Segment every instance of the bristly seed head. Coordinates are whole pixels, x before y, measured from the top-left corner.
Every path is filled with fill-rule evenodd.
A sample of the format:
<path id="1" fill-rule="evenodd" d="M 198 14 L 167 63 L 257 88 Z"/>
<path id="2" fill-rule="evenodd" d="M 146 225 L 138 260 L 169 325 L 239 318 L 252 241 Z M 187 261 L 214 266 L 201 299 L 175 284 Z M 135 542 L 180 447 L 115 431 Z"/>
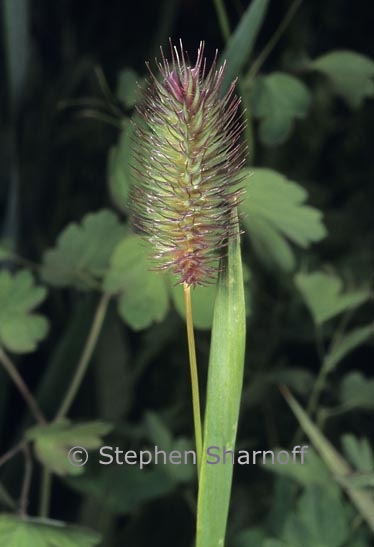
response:
<path id="1" fill-rule="evenodd" d="M 155 267 L 177 274 L 179 282 L 191 286 L 207 284 L 217 273 L 217 258 L 227 244 L 228 239 L 239 231 L 231 211 L 237 206 L 241 191 L 239 187 L 240 178 L 239 171 L 244 161 L 245 147 L 238 142 L 244 125 L 238 114 L 240 99 L 234 96 L 234 81 L 225 96 L 220 95 L 225 66 L 216 69 L 217 54 L 210 70 L 206 73 L 206 61 L 204 57 L 204 43 L 200 43 L 195 66 L 191 67 L 180 42 L 180 50 L 171 44 L 171 62 L 167 61 L 161 49 L 162 62 L 157 64 L 162 78 L 160 82 L 148 66 L 150 78 L 143 102 L 138 109 L 143 121 L 137 128 L 137 163 L 134 168 L 136 179 L 132 192 L 134 224 L 147 236 L 154 248 Z"/>

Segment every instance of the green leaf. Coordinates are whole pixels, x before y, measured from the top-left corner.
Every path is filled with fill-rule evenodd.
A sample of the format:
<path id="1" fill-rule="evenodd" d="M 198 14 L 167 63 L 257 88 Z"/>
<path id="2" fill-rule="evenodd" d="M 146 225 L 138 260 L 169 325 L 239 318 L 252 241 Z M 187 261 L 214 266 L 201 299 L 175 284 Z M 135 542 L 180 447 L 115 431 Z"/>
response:
<path id="1" fill-rule="evenodd" d="M 109 210 L 104 209 L 95 213 L 85 215 L 81 224 L 72 223 L 68 225 L 58 237 L 56 247 L 45 252 L 43 259 L 43 267 L 42 274 L 44 279 L 53 286 L 60 287 L 72 286 L 81 289 L 87 289 L 91 287 L 97 287 L 108 268 L 111 255 L 115 247 L 125 236 L 126 228 L 120 223 L 116 214 Z"/>
<path id="2" fill-rule="evenodd" d="M 131 164 L 134 164 L 133 157 L 135 153 L 132 143 L 134 136 L 134 128 L 130 119 L 126 118 L 122 120 L 122 130 L 117 145 L 110 150 L 108 160 L 108 176 L 109 190 L 113 201 L 120 210 L 124 212 L 128 212 L 129 206 L 129 195 L 132 177 L 131 172 Z"/>
<path id="3" fill-rule="evenodd" d="M 308 248 L 312 242 L 320 241 L 326 234 L 326 230 L 322 222 L 322 213 L 313 207 L 303 205 L 309 194 L 298 184 L 287 179 L 279 173 L 269 169 L 258 168 L 244 171 L 246 187 L 246 191 L 242 207 L 242 219 L 254 250 L 261 260 L 268 266 L 276 266 L 288 272 L 295 267 L 295 256 L 288 240 L 303 248 Z"/>
<path id="4" fill-rule="evenodd" d="M 351 372 L 345 376 L 341 383 L 339 396 L 342 403 L 346 406 L 352 408 L 374 409 L 374 379 L 369 379 L 359 372 Z"/>
<path id="5" fill-rule="evenodd" d="M 296 515 L 291 515 L 285 525 L 284 534 L 284 539 L 288 547 L 334 547 L 342 547 L 348 537 L 349 532 L 348 523 L 343 504 L 339 498 L 327 495 L 323 488 L 318 486 L 309 486 L 304 492 L 299 502 L 298 510 Z"/>
<path id="6" fill-rule="evenodd" d="M 82 448 L 86 450 L 95 449 L 102 446 L 102 437 L 112 430 L 112 425 L 98 421 L 79 424 L 72 424 L 68 419 L 63 421 L 50 424 L 46 426 L 36 426 L 28 430 L 26 434 L 26 438 L 34 442 L 34 446 L 35 452 L 39 460 L 51 470 L 60 475 L 78 475 L 84 473 L 84 466 L 76 466 L 71 463 L 72 455 L 69 459 L 69 451 L 74 447 Z M 85 459 L 84 450 L 77 454 L 76 461 Z"/>
<path id="7" fill-rule="evenodd" d="M 195 328 L 202 329 L 210 329 L 212 324 L 214 305 L 217 289 L 215 284 L 204 287 L 197 287 L 192 289 L 191 293 L 193 316 L 193 321 Z M 175 307 L 182 318 L 185 319 L 185 311 L 183 286 L 180 284 L 174 285 L 172 279 L 170 279 L 171 286 L 170 290 Z"/>
<path id="8" fill-rule="evenodd" d="M 275 72 L 267 76 L 260 77 L 255 80 L 253 89 L 251 93 L 251 103 L 253 115 L 261 119 L 259 131 L 260 138 L 263 143 L 269 146 L 274 146 L 282 143 L 291 135 L 295 120 L 305 118 L 309 110 L 311 99 L 311 95 L 309 89 L 298 79 L 285 73 Z"/>
<path id="9" fill-rule="evenodd" d="M 351 474 L 352 470 L 346 461 L 332 445 L 329 441 L 311 420 L 307 414 L 285 387 L 281 389 L 289 405 L 305 434 L 308 436 L 319 455 L 334 476 L 345 477 Z M 357 490 L 347 487 L 346 490 L 348 495 L 355 506 L 368 525 L 371 531 L 374 532 L 374 502 L 371 496 L 367 494 L 364 490 Z"/>
<path id="10" fill-rule="evenodd" d="M 45 299 L 47 292 L 45 288 L 35 286 L 32 274 L 29 271 L 23 270 L 11 275 L 8 271 L 0 271 L 0 345 L 13 352 L 18 353 L 27 353 L 35 350 L 38 343 L 47 335 L 48 329 L 48 322 L 46 318 L 38 314 L 32 313 L 32 310 L 37 306 Z"/>
<path id="11" fill-rule="evenodd" d="M 348 434 L 342 436 L 341 441 L 342 441 L 343 449 L 348 459 L 357 470 L 365 472 L 370 472 L 374 471 L 374 455 L 373 450 L 367 438 L 357 439 L 354 435 Z"/>
<path id="12" fill-rule="evenodd" d="M 149 258 L 150 250 L 150 245 L 139 236 L 131 235 L 121 242 L 116 248 L 111 258 L 110 267 L 105 278 L 104 285 L 105 290 L 111 293 L 119 293 L 118 302 L 118 311 L 123 320 L 135 330 L 140 330 L 148 327 L 154 322 L 161 322 L 165 317 L 168 310 L 168 293 L 163 273 L 151 271 Z"/>
<path id="13" fill-rule="evenodd" d="M 271 507 L 266 519 L 266 529 L 270 531 L 273 537 L 280 537 L 284 528 L 285 523 L 291 512 L 295 501 L 295 497 L 298 487 L 294 481 L 290 481 L 287 477 L 279 475 L 276 479 L 272 495 L 272 500 Z"/>
<path id="14" fill-rule="evenodd" d="M 96 533 L 87 529 L 67 524 L 63 522 L 48 519 L 28 518 L 20 518 L 12 515 L 4 514 L 0 514 L 0 544 L 9 547 L 91 547 L 99 544 L 101 540 L 100 536 Z"/>
<path id="15" fill-rule="evenodd" d="M 130 68 L 126 68 L 119 72 L 118 81 L 116 91 L 116 97 L 121 101 L 122 101 L 127 108 L 133 108 L 138 101 L 141 93 L 138 83 L 139 78 L 135 71 Z"/>
<path id="16" fill-rule="evenodd" d="M 337 344 L 333 346 L 326 357 L 326 370 L 329 371 L 333 370 L 338 363 L 347 355 L 356 348 L 365 342 L 368 338 L 373 337 L 374 333 L 373 325 L 368 325 L 363 327 L 359 327 L 346 334 L 339 340 Z"/>
<path id="17" fill-rule="evenodd" d="M 298 273 L 295 277 L 295 283 L 301 294 L 311 314 L 316 325 L 321 325 L 326 321 L 346 311 L 354 308 L 366 302 L 370 297 L 370 290 L 365 288 L 356 290 L 343 292 L 343 283 L 341 279 L 333 274 L 319 271 L 308 273 Z"/>
<path id="18" fill-rule="evenodd" d="M 146 415 L 146 424 L 149 437 L 152 441 L 153 445 L 164 451 L 169 455 L 174 452 L 184 455 L 186 451 L 193 450 L 193 446 L 190 440 L 182 437 L 174 439 L 165 425 L 157 415 L 157 414 L 149 411 Z M 185 462 L 182 456 L 181 463 L 171 463 L 168 459 L 164 468 L 167 475 L 173 480 L 177 482 L 186 482 L 191 480 L 196 475 L 195 466 L 192 459 L 192 455 L 188 455 Z"/>
<path id="19" fill-rule="evenodd" d="M 352 51 L 344 50 L 337 50 L 328 53 L 314 60 L 310 66 L 313 69 L 324 73 L 329 79 L 335 92 L 343 98 L 353 108 L 359 108 L 365 98 L 374 96 L 374 61 L 365 56 Z"/>
<path id="20" fill-rule="evenodd" d="M 229 40 L 228 43 L 219 60 L 219 64 L 222 64 L 226 59 L 227 63 L 227 67 L 224 75 L 221 94 L 225 94 L 233 80 L 240 74 L 244 66 L 248 61 L 253 49 L 255 41 L 260 30 L 268 8 L 269 0 L 253 0 L 250 4 L 241 18 L 239 23 Z"/>
<path id="21" fill-rule="evenodd" d="M 86 474 L 81 476 L 68 479 L 68 483 L 73 489 L 90 497 L 96 500 L 105 508 L 113 514 L 125 514 L 133 512 L 139 509 L 141 505 L 152 500 L 159 500 L 162 496 L 166 496 L 175 490 L 176 483 L 163 469 L 163 464 L 159 464 L 152 468 L 146 468 L 140 469 L 139 465 L 114 465 L 100 465 L 100 468 L 96 474 Z"/>
<path id="22" fill-rule="evenodd" d="M 204 428 L 203 454 L 207 454 L 207 449 L 212 446 L 225 447 L 230 450 L 234 450 L 242 388 L 245 348 L 245 336 L 246 324 L 245 301 L 239 236 L 229 242 L 228 255 L 223 261 L 218 283 L 217 295 L 214 312 L 208 375 L 207 395 Z M 203 455 L 200 472 L 197 513 L 197 526 L 196 547 L 203 547 L 224 545 L 225 532 L 229 507 L 233 468 L 231 462 L 209 465 Z"/>
<path id="23" fill-rule="evenodd" d="M 285 465 L 279 464 L 276 455 L 281 449 L 274 449 L 275 454 L 274 463 L 270 465 L 266 463 L 262 465 L 262 469 L 293 479 L 303 486 L 315 485 L 319 485 L 327 491 L 330 495 L 335 496 L 339 495 L 339 490 L 327 468 L 316 453 L 312 446 L 308 446 L 304 454 L 304 463 L 301 463 L 301 457 L 300 453 L 295 453 L 295 460 L 292 451 L 288 451 L 290 458 L 289 463 Z M 268 462 L 271 462 L 270 455 L 267 455 Z M 301 447 L 295 447 L 300 451 Z M 283 459 L 284 462 L 284 454 Z"/>

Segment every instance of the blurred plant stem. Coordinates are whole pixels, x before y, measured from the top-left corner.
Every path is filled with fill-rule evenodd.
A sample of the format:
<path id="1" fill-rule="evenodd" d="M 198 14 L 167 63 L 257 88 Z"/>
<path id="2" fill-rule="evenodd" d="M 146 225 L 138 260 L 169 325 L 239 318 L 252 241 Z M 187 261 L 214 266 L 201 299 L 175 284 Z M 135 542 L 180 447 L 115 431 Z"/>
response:
<path id="1" fill-rule="evenodd" d="M 15 365 L 3 349 L 0 346 L 0 361 L 18 389 L 28 406 L 31 412 L 39 424 L 44 425 L 47 423 L 45 418 L 38 404 L 21 376 L 18 371 Z"/>
<path id="2" fill-rule="evenodd" d="M 105 293 L 101 297 L 84 347 L 74 375 L 59 409 L 56 414 L 55 421 L 63 419 L 68 413 L 78 392 L 89 365 L 91 359 L 103 324 L 110 299 L 110 295 Z"/>
<path id="3" fill-rule="evenodd" d="M 40 497 L 39 514 L 41 518 L 48 518 L 49 514 L 50 504 L 51 491 L 52 481 L 52 472 L 44 466 L 42 470 L 41 484 L 40 493 Z"/>
<path id="4" fill-rule="evenodd" d="M 282 20 L 277 29 L 272 35 L 270 39 L 258 56 L 252 64 L 247 77 L 245 81 L 245 86 L 250 86 L 260 69 L 272 51 L 287 28 L 301 4 L 303 0 L 295 0 L 290 6 L 285 16 Z"/>
<path id="5" fill-rule="evenodd" d="M 328 356 L 332 354 L 339 343 L 344 334 L 345 329 L 353 315 L 353 310 L 351 310 L 343 315 L 342 319 L 335 331 L 326 353 L 323 344 L 323 335 L 321 330 L 318 327 L 315 332 L 316 346 L 320 361 L 320 368 L 316 379 L 313 385 L 312 389 L 306 408 L 306 412 L 309 417 L 313 417 L 316 412 L 317 412 L 321 396 L 325 388 L 327 378 L 331 371 L 332 372 Z M 293 445 L 297 445 L 301 441 L 302 435 L 302 429 L 299 427 L 293 439 Z M 324 418 L 321 423 L 321 426 L 324 422 Z"/>
<path id="6" fill-rule="evenodd" d="M 61 420 L 66 417 L 71 407 L 78 392 L 84 377 L 86 373 L 99 337 L 106 314 L 110 299 L 110 294 L 104 293 L 100 298 L 89 333 L 80 358 L 74 375 L 59 409 L 56 414 L 55 421 Z M 41 484 L 40 503 L 39 512 L 41 517 L 47 518 L 49 514 L 50 500 L 51 492 L 52 474 L 45 466 L 42 473 Z"/>
<path id="7" fill-rule="evenodd" d="M 27 514 L 27 510 L 29 499 L 29 493 L 31 484 L 33 465 L 30 448 L 26 442 L 22 449 L 24 454 L 25 462 L 25 469 L 19 505 L 19 513 L 21 517 L 25 517 Z"/>

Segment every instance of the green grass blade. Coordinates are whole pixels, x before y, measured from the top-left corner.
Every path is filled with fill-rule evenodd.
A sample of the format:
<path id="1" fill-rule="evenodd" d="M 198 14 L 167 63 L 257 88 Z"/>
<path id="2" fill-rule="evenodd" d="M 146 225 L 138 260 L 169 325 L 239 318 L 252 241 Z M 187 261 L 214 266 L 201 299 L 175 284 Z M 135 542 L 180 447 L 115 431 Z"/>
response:
<path id="1" fill-rule="evenodd" d="M 242 387 L 245 346 L 245 306 L 239 236 L 230 242 L 227 257 L 222 261 L 223 268 L 220 274 L 214 312 L 208 378 L 206 410 L 205 414 L 203 455 L 200 476 L 197 515 L 197 534 L 196 547 L 223 547 L 230 499 L 233 468 L 229 455 L 225 465 L 221 461 L 216 464 L 208 464 L 206 460 L 213 461 L 212 457 L 207 456 L 207 448 L 213 446 L 220 447 L 216 454 L 222 455 L 223 447 L 234 451 Z"/>
<path id="2" fill-rule="evenodd" d="M 282 392 L 305 434 L 307 435 L 320 455 L 325 464 L 336 477 L 338 483 L 342 485 L 340 478 L 349 477 L 352 473 L 352 469 L 341 455 L 317 428 L 303 409 L 293 397 L 287 388 L 282 388 Z M 362 490 L 351 488 L 344 482 L 344 487 L 348 495 L 358 511 L 365 520 L 372 532 L 374 532 L 374 499 L 371 494 Z"/>
<path id="3" fill-rule="evenodd" d="M 221 94 L 225 94 L 229 86 L 236 76 L 240 74 L 245 64 L 248 60 L 252 52 L 254 44 L 260 30 L 268 8 L 269 0 L 253 0 L 249 5 L 234 32 L 230 38 L 226 48 L 223 52 L 219 61 L 219 66 L 225 59 L 227 62 L 227 68 L 224 75 Z"/>

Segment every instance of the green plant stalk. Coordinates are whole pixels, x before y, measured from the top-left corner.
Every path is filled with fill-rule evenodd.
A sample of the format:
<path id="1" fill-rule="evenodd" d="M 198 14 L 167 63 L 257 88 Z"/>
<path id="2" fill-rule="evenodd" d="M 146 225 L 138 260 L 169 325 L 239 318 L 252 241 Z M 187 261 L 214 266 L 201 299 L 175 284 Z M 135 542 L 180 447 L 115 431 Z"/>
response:
<path id="1" fill-rule="evenodd" d="M 69 411 L 79 390 L 96 346 L 106 314 L 110 299 L 110 294 L 104 293 L 100 300 L 80 359 L 78 363 L 77 368 L 70 385 L 55 417 L 55 421 L 63 419 Z M 40 504 L 39 510 L 40 516 L 44 518 L 48 517 L 50 504 L 52 475 L 50 471 L 44 467 L 42 473 L 41 485 Z"/>
<path id="2" fill-rule="evenodd" d="M 214 465 L 207 463 L 207 451 L 210 446 L 220 447 L 220 454 L 223 448 L 234 451 L 236 438 L 243 378 L 245 347 L 246 323 L 244 289 L 239 234 L 229 242 L 228 255 L 222 260 L 214 312 L 208 375 L 207 398 L 204 427 L 203 457 L 201 467 L 198 497 L 196 547 L 223 547 L 230 500 L 233 469 L 230 455 L 225 465 L 221 462 Z"/>
<path id="3" fill-rule="evenodd" d="M 91 359 L 103 324 L 110 299 L 110 294 L 104 293 L 101 297 L 92 323 L 91 328 L 74 376 L 57 413 L 56 414 L 55 421 L 60 420 L 67 415 L 71 407 L 78 392 L 89 365 Z"/>
<path id="4" fill-rule="evenodd" d="M 8 356 L 0 346 L 0 361 L 3 365 L 6 371 L 18 389 L 28 406 L 31 412 L 36 420 L 39 424 L 43 425 L 47 423 L 45 418 L 38 404 L 34 398 L 32 394 L 19 373 L 15 365 Z"/>
<path id="5" fill-rule="evenodd" d="M 50 506 L 50 499 L 52 483 L 52 472 L 44 466 L 42 470 L 41 485 L 40 493 L 39 512 L 39 516 L 42 518 L 48 518 L 49 514 Z"/>
<path id="6" fill-rule="evenodd" d="M 200 402 L 198 376 L 196 354 L 193 323 L 190 286 L 184 283 L 184 295 L 186 315 L 186 321 L 188 344 L 190 369 L 192 394 L 193 411 L 196 449 L 197 461 L 197 474 L 199 478 L 202 458 L 202 430 L 201 419 Z"/>
<path id="7" fill-rule="evenodd" d="M 261 52 L 252 64 L 248 75 L 245 84 L 250 86 L 257 74 L 268 57 L 286 30 L 301 4 L 303 0 L 295 0 L 290 6 L 285 16 L 277 29 L 271 37 L 269 41 Z"/>

